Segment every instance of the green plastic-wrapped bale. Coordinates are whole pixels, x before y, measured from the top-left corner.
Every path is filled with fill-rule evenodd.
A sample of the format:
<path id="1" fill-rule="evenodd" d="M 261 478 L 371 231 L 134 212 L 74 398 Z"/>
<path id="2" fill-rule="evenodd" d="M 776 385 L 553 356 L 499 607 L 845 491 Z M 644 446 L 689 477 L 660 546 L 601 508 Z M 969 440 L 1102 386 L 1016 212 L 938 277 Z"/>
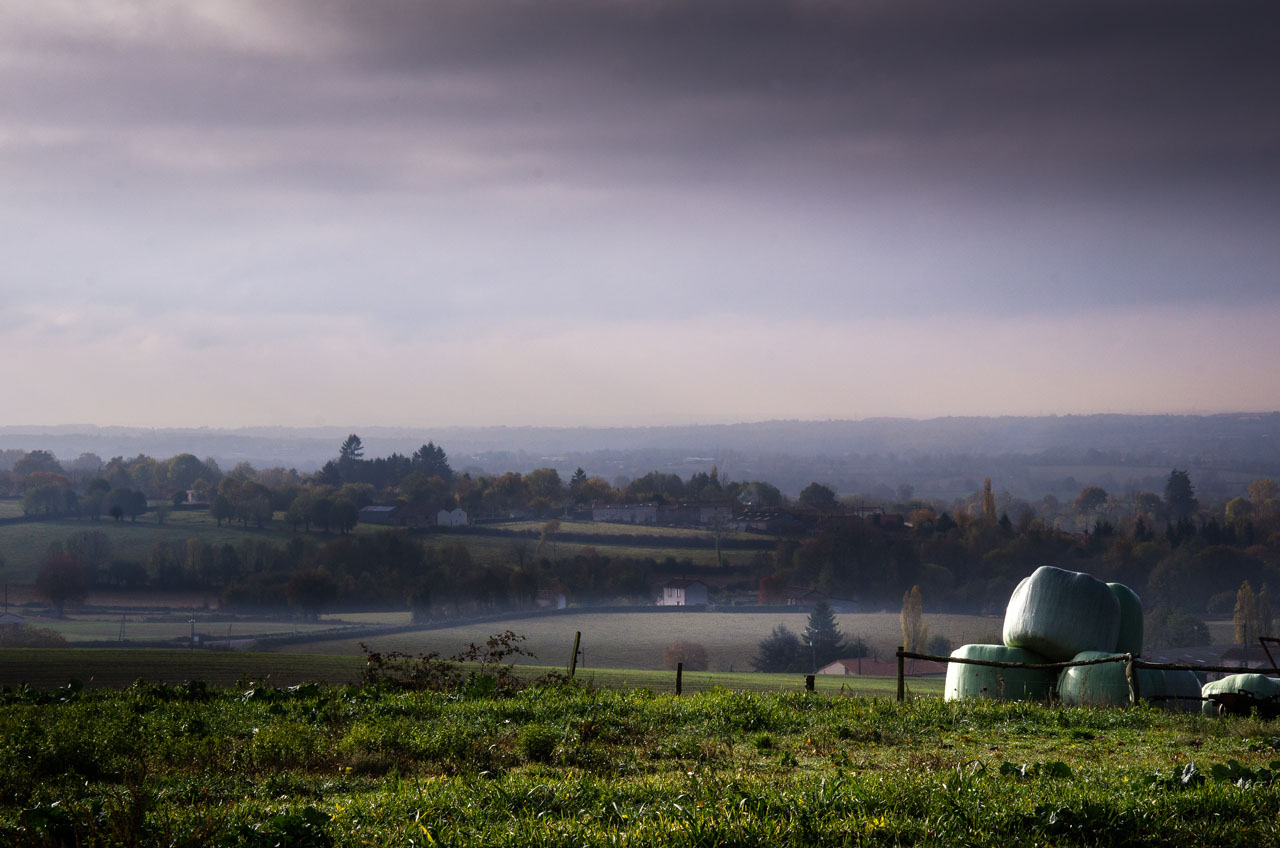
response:
<path id="1" fill-rule="evenodd" d="M 1144 630 L 1142 603 L 1138 595 L 1131 588 L 1119 583 L 1108 583 L 1107 586 L 1118 601 L 1120 614 L 1118 638 L 1113 650 L 1118 653 L 1127 653 L 1140 654 L 1143 648 Z"/>
<path id="2" fill-rule="evenodd" d="M 1259 700 L 1280 697 L 1280 681 L 1262 674 L 1252 673 L 1242 673 L 1228 676 L 1219 680 L 1206 683 L 1202 688 L 1202 697 L 1207 698 L 1212 695 L 1234 693 L 1248 694 Z M 1207 715 L 1217 715 L 1219 704 L 1211 700 L 1207 700 L 1202 703 L 1202 711 Z"/>
<path id="3" fill-rule="evenodd" d="M 1201 702 L 1193 699 L 1201 698 L 1201 685 L 1194 671 L 1188 670 L 1168 670 L 1164 672 L 1166 684 L 1166 695 L 1177 697 L 1157 704 L 1171 711 L 1195 711 L 1200 709 Z"/>
<path id="4" fill-rule="evenodd" d="M 1041 670 L 991 667 L 958 663 L 948 663 L 945 687 L 945 700 L 955 700 L 969 698 L 990 698 L 1000 700 L 1046 700 L 1049 696 L 1056 677 L 1056 671 L 1052 669 Z M 1048 662 L 1045 658 L 1027 650 L 1000 645 L 987 645 L 972 644 L 963 646 L 952 652 L 951 656 L 966 659 L 1037 664 Z"/>
<path id="5" fill-rule="evenodd" d="M 1057 682 L 1058 693 L 1063 703 L 1072 706 L 1124 706 L 1130 704 L 1129 685 L 1124 661 L 1116 661 L 1092 665 L 1071 667 L 1062 670 Z M 1145 699 L 1170 694 L 1164 672 L 1152 669 L 1138 669 L 1139 696 Z M 1085 651 L 1073 656 L 1072 661 L 1084 661 L 1119 656 L 1113 652 Z M 1166 703 L 1158 700 L 1154 704 Z"/>
<path id="6" fill-rule="evenodd" d="M 1011 596 L 1004 619 L 1003 640 L 1007 646 L 1025 648 L 1055 661 L 1066 661 L 1083 651 L 1112 651 L 1118 640 L 1120 625 L 1120 603 L 1107 585 L 1089 575 L 1042 565 L 1019 584 Z"/>

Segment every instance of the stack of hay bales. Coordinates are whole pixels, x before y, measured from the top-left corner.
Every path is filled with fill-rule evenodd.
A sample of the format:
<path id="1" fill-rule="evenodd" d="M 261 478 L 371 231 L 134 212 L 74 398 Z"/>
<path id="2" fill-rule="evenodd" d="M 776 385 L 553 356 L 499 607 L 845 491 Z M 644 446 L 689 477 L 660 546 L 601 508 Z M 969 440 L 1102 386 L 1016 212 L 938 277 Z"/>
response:
<path id="1" fill-rule="evenodd" d="M 1036 664 L 1086 660 L 1142 652 L 1143 624 L 1141 601 L 1132 590 L 1121 584 L 1107 584 L 1086 574 L 1045 566 L 1023 580 L 1013 592 L 1005 614 L 1002 645 L 966 645 L 953 652 L 952 657 Z M 1129 703 L 1129 689 L 1123 662 L 1116 662 L 1063 669 L 1008 669 L 953 663 L 948 664 L 945 695 L 948 700 L 970 697 L 987 697 L 1005 700 L 1045 700 L 1054 690 L 1066 704 L 1120 705 Z M 1139 690 L 1144 697 L 1189 693 L 1192 685 L 1200 693 L 1193 673 L 1139 670 Z M 1164 701 L 1170 707 L 1185 702 Z"/>

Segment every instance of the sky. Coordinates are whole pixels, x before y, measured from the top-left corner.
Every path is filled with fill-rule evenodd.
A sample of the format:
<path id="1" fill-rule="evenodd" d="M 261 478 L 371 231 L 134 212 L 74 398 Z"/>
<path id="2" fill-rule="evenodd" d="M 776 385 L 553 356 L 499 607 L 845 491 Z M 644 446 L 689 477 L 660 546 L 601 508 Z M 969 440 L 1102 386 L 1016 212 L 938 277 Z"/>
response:
<path id="1" fill-rule="evenodd" d="M 905 416 L 1264 411 L 1280 409 L 1280 5 L 1273 2 L 730 0 L 210 0 L 193 3 L 46 0 L 0 4 L 0 405 L 0 424 L 187 426 L 319 425 L 635 425 Z"/>

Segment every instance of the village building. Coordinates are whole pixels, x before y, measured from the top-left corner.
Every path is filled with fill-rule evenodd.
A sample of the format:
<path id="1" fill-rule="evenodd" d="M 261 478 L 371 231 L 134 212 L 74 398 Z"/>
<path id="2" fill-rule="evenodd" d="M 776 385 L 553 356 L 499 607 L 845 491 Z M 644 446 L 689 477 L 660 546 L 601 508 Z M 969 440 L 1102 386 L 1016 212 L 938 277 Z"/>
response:
<path id="1" fill-rule="evenodd" d="M 689 606 L 704 605 L 708 603 L 709 593 L 708 586 L 700 580 L 685 578 L 678 578 L 669 581 L 663 585 L 663 595 L 658 601 L 659 606 Z"/>

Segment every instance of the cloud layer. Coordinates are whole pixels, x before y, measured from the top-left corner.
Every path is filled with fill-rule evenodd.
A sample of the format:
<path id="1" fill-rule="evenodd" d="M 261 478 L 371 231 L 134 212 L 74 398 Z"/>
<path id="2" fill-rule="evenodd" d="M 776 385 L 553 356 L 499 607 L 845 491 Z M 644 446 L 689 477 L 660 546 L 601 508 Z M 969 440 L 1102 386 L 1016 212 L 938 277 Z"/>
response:
<path id="1" fill-rule="evenodd" d="M 0 369 L 13 397 L 8 422 L 199 423 L 503 423 L 985 413 L 1274 408 L 1278 386 L 1232 374 L 1235 359 L 1275 360 L 1261 325 L 1277 315 L 1280 61 L 1274 48 L 1280 12 L 1272 3 L 1107 3 L 580 0 L 403 3 L 314 0 L 266 4 L 228 1 L 195 6 L 130 2 L 16 4 L 0 9 L 0 240 L 5 256 L 0 342 L 20 356 Z M 418 400 L 398 387 L 409 377 L 438 387 Z M 1078 380 L 1074 368 L 1099 348 L 1109 355 Z"/>

